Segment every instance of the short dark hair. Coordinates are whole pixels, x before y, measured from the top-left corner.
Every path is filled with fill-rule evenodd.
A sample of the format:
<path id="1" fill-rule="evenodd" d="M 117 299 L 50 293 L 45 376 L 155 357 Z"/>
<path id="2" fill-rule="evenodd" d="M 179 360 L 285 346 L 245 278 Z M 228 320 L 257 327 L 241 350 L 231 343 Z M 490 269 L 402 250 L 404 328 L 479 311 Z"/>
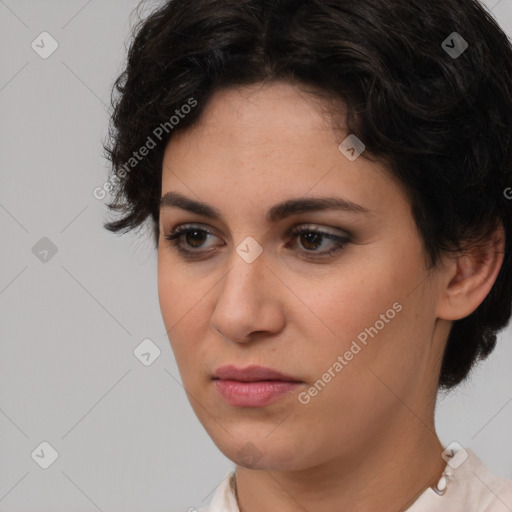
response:
<path id="1" fill-rule="evenodd" d="M 271 0 L 170 0 L 136 24 L 124 71 L 118 76 L 112 91 L 112 114 L 109 135 L 103 147 L 113 169 L 113 198 L 109 209 L 125 216 L 103 224 L 110 232 L 129 231 L 152 219 L 156 248 L 159 240 L 159 206 L 164 148 L 174 133 L 196 123 L 213 92 L 221 88 L 282 80 L 310 88 L 329 98 L 342 100 L 347 109 L 344 126 L 366 144 L 365 158 L 384 160 L 409 193 L 414 218 L 424 246 L 427 265 L 434 268 L 443 252 L 465 250 L 487 239 L 501 223 L 505 233 L 505 259 L 490 293 L 472 314 L 454 322 L 445 348 L 438 388 L 450 389 L 465 379 L 476 362 L 488 356 L 496 345 L 496 333 L 510 322 L 512 303 L 512 200 L 505 197 L 512 186 L 512 54 L 510 42 L 489 12 L 476 0 Z M 151 138 L 153 144 L 144 157 L 133 160 L 135 152 L 148 145 Z M 449 47 L 462 50 L 461 40 L 467 41 L 467 49 L 459 55 L 448 52 Z M 195 107 L 181 110 L 187 104 Z"/>

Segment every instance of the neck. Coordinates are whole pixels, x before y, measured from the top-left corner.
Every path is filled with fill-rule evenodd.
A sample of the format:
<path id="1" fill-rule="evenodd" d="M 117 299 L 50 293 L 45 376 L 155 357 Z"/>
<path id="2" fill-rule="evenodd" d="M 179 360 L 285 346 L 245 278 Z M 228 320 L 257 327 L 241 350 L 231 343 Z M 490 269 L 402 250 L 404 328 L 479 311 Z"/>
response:
<path id="1" fill-rule="evenodd" d="M 437 483 L 446 465 L 441 456 L 443 448 L 435 432 L 432 417 L 431 425 L 425 424 L 409 413 L 407 426 L 403 417 L 388 429 L 387 439 L 380 437 L 378 442 L 357 447 L 351 451 L 345 451 L 319 466 L 293 471 L 236 468 L 237 493 L 241 512 L 257 512 L 263 510 L 270 512 L 296 512 L 301 509 L 310 512 L 359 512 L 375 510 L 397 512 L 406 511 L 427 488 Z"/>

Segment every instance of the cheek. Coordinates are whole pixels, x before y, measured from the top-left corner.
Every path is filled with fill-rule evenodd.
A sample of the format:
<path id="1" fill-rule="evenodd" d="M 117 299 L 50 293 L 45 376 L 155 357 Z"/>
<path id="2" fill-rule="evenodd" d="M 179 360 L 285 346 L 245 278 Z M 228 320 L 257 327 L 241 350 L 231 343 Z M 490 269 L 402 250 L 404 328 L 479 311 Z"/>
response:
<path id="1" fill-rule="evenodd" d="M 178 348 L 183 340 L 187 337 L 186 333 L 190 315 L 193 311 L 194 297 L 195 293 L 192 287 L 187 286 L 181 272 L 169 270 L 169 267 L 164 267 L 159 260 L 158 279 L 158 293 L 159 301 L 162 317 L 170 343 L 176 356 L 175 348 Z"/>
<path id="2" fill-rule="evenodd" d="M 161 257 L 159 257 L 158 272 L 158 297 L 162 316 L 168 335 L 171 336 L 173 328 L 179 318 L 179 314 L 184 305 L 182 300 L 180 291 L 182 287 L 181 281 L 178 275 L 170 271 L 161 264 Z"/>
<path id="3" fill-rule="evenodd" d="M 348 273 L 344 272 L 330 277 L 322 283 L 317 283 L 318 292 L 314 294 L 307 291 L 311 286 L 311 281 L 304 279 L 302 295 L 309 298 L 305 303 L 310 307 L 302 321 L 310 329 L 321 327 L 324 333 L 327 345 L 331 344 L 335 339 L 336 349 L 342 349 L 361 333 L 379 321 L 378 327 L 382 328 L 381 324 L 380 315 L 384 315 L 386 320 L 392 322 L 397 315 L 398 304 L 393 307 L 400 297 L 392 277 L 381 273 L 375 273 L 374 277 L 365 269 L 366 278 L 357 277 L 363 273 L 352 271 Z"/>
<path id="4" fill-rule="evenodd" d="M 429 349 L 428 331 L 426 319 L 418 316 L 416 299 L 397 300 L 397 296 L 391 294 L 383 299 L 372 303 L 363 301 L 352 306 L 348 302 L 346 309 L 339 311 L 338 316 L 333 316 L 331 324 L 336 336 L 330 338 L 331 342 L 327 342 L 316 347 L 314 352 L 308 355 L 316 371 L 315 378 L 328 383 L 319 395 L 323 395 L 319 402 L 338 404 L 342 409 L 346 407 L 362 419 L 372 408 L 376 414 L 385 414 L 386 410 L 400 402 L 397 397 L 406 397 L 428 371 Z M 340 409 L 333 408 L 331 413 L 338 417 Z"/>
<path id="5" fill-rule="evenodd" d="M 158 289 L 158 295 L 162 316 L 168 330 L 172 328 L 169 334 L 172 335 L 179 325 L 187 322 L 188 312 L 192 313 L 198 303 L 200 303 L 205 294 L 204 286 L 203 285 L 204 281 L 190 273 L 188 267 L 183 265 L 172 253 L 167 253 L 172 249 L 161 247 L 158 254 L 158 269 L 157 273 Z"/>
<path id="6" fill-rule="evenodd" d="M 205 338 L 209 319 L 208 291 L 212 285 L 205 279 L 192 281 L 182 270 L 175 265 L 163 265 L 159 258 L 158 281 L 158 296 L 162 317 L 170 344 L 184 382 L 187 381 L 191 372 L 187 370 L 195 365 L 196 370 L 203 357 L 201 341 Z"/>
<path id="7" fill-rule="evenodd" d="M 295 321 L 299 323 L 305 339 L 309 340 L 309 348 L 304 345 L 305 355 L 311 363 L 311 377 L 329 380 L 329 370 L 336 375 L 329 387 L 340 399 L 345 395 L 344 388 L 354 395 L 354 389 L 361 385 L 368 389 L 381 385 L 375 382 L 375 374 L 394 381 L 402 379 L 406 382 L 412 378 L 419 359 L 424 355 L 426 344 L 420 339 L 423 326 L 417 312 L 418 304 L 415 295 L 409 295 L 411 284 L 416 282 L 419 275 L 418 266 L 392 265 L 392 260 L 383 258 L 381 262 L 361 262 L 360 271 L 352 267 L 348 273 L 341 269 L 336 277 L 323 280 L 316 293 L 306 292 L 311 281 L 306 278 L 302 281 L 298 294 L 308 298 L 306 302 L 308 309 L 297 310 Z M 399 387 L 404 383 L 396 382 Z"/>

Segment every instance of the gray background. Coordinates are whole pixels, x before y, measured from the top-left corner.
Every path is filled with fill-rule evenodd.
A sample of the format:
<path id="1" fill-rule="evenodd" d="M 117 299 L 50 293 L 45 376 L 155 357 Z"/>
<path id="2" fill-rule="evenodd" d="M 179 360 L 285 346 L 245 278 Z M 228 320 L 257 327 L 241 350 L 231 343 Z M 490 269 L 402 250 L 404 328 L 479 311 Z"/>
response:
<path id="1" fill-rule="evenodd" d="M 101 228 L 106 212 L 105 201 L 94 198 L 93 190 L 107 180 L 107 164 L 101 155 L 101 143 L 106 134 L 110 89 L 124 59 L 130 27 L 137 19 L 134 0 L 67 0 L 0 0 L 0 170 L 0 222 L 3 249 L 0 275 L 0 512 L 89 511 L 175 511 L 204 506 L 233 464 L 220 453 L 199 424 L 187 400 L 165 332 L 157 298 L 156 257 L 148 232 L 118 237 Z M 512 478 L 512 328 L 500 333 L 498 349 L 474 374 L 472 381 L 439 402 L 437 422 L 438 432 L 445 446 L 453 440 L 473 449 L 494 472 Z M 490 0 L 486 2 L 508 35 L 512 36 L 512 0 Z M 150 366 L 144 366 L 132 352 L 147 337 L 162 351 Z M 45 30 L 60 46 L 51 56 L 43 60 L 30 45 Z M 48 469 L 42 469 L 31 455 L 46 440 L 60 455 Z M 43 263 L 32 249 L 44 236 L 58 249 Z"/>

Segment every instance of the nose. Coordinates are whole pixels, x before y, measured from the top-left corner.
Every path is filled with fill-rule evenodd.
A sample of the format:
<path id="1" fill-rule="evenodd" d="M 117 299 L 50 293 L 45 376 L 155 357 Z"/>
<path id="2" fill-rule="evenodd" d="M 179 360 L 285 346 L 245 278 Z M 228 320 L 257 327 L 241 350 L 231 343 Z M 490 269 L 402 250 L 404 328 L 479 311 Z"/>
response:
<path id="1" fill-rule="evenodd" d="M 218 293 L 210 322 L 213 329 L 220 333 L 224 338 L 236 343 L 246 343 L 258 337 L 262 338 L 274 335 L 280 331 L 285 325 L 284 307 L 282 302 L 285 291 L 282 284 L 268 267 L 264 253 L 259 256 L 254 262 L 248 263 L 235 252 L 232 258 L 232 265 L 217 289 Z"/>

